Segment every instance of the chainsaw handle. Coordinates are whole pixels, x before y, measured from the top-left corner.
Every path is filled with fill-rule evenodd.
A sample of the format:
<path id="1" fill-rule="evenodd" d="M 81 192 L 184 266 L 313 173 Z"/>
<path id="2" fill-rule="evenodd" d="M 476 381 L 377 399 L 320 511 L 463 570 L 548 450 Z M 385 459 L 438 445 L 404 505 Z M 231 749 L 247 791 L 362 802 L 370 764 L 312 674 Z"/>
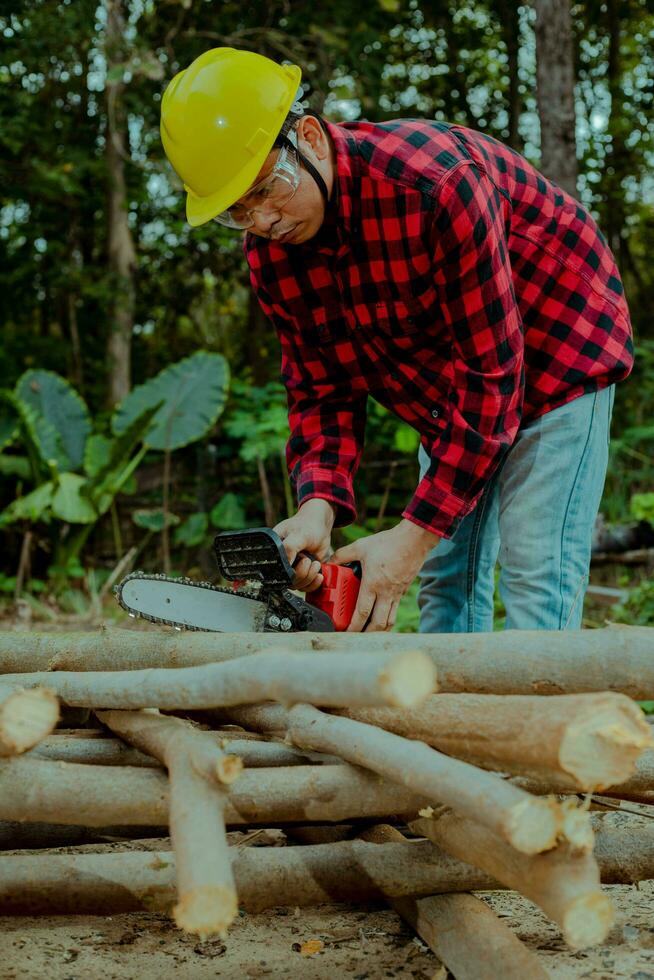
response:
<path id="1" fill-rule="evenodd" d="M 345 631 L 349 625 L 355 610 L 358 597 L 362 570 L 359 561 L 341 565 L 327 562 L 322 564 L 323 583 L 321 587 L 306 595 L 306 601 L 310 604 L 328 614 L 332 620 L 336 631 Z"/>

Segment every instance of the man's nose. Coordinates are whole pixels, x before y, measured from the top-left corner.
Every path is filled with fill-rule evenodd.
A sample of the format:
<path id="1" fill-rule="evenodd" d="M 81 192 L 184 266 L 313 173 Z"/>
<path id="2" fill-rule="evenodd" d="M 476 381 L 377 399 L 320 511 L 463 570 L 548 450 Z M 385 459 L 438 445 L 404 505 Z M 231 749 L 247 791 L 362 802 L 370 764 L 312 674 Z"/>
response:
<path id="1" fill-rule="evenodd" d="M 252 217 L 254 222 L 254 226 L 253 230 L 257 233 L 264 235 L 268 235 L 273 227 L 280 219 L 281 215 L 279 211 L 273 208 L 268 210 L 256 210 L 252 212 Z"/>

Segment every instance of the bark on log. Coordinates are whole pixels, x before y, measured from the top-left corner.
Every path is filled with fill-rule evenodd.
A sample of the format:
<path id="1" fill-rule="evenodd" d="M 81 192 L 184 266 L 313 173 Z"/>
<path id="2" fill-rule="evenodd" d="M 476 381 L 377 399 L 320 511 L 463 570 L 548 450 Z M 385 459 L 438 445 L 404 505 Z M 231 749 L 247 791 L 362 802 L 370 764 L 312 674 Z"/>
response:
<path id="1" fill-rule="evenodd" d="M 224 754 L 213 738 L 190 723 L 177 718 L 136 711 L 98 711 L 99 720 L 136 748 L 151 754 L 169 769 L 169 822 L 171 839 L 176 858 L 178 889 L 178 901 L 173 911 L 174 920 L 181 929 L 204 938 L 215 935 L 224 937 L 237 912 L 237 899 L 228 851 L 224 814 L 227 797 L 222 787 L 232 784 L 242 771 L 242 762 L 238 756 Z"/>
<path id="2" fill-rule="evenodd" d="M 609 796 L 615 796 L 625 799 L 642 797 L 644 802 L 651 802 L 654 791 L 654 751 L 646 749 L 636 761 L 635 770 L 629 778 L 615 785 L 604 789 L 603 794 Z M 533 794 L 564 794 L 577 793 L 578 791 L 571 779 L 562 774 L 540 775 L 509 775 L 512 783 Z M 39 752 L 40 747 L 35 750 Z"/>
<path id="3" fill-rule="evenodd" d="M 4 678 L 0 688 L 0 757 L 8 757 L 18 755 L 30 749 L 51 733 L 55 727 L 59 718 L 59 705 L 57 697 L 50 689 L 39 687 L 31 689 L 23 689 L 15 684 L 4 683 Z"/>
<path id="4" fill-rule="evenodd" d="M 289 740 L 297 746 L 336 754 L 353 764 L 363 766 L 418 793 L 428 796 L 432 802 L 446 803 L 461 814 L 474 818 L 527 855 L 537 853 L 554 847 L 562 824 L 558 803 L 554 800 L 538 799 L 522 792 L 496 776 L 441 754 L 423 743 L 407 739 L 351 719 L 325 714 L 308 705 L 297 705 L 289 711 L 277 705 L 248 705 L 219 712 L 224 719 L 257 730 L 286 732 Z"/>
<path id="5" fill-rule="evenodd" d="M 430 744 L 445 753 L 486 768 L 538 776 L 569 775 L 571 785 L 583 790 L 601 789 L 623 782 L 634 772 L 636 761 L 645 748 L 654 745 L 651 729 L 637 705 L 622 694 L 600 693 L 548 697 L 439 694 L 411 711 L 385 708 L 345 709 L 336 713 Z"/>
<path id="6" fill-rule="evenodd" d="M 193 723 L 178 718 L 142 711 L 113 711 L 97 711 L 98 719 L 120 737 L 142 752 L 151 755 L 167 768 L 180 759 L 213 783 L 229 785 L 239 777 L 243 768 L 241 757 L 231 753 L 225 753 L 212 735 L 196 727 Z"/>
<path id="7" fill-rule="evenodd" d="M 601 891 L 599 871 L 595 858 L 589 853 L 572 852 L 570 848 L 562 845 L 545 854 L 527 856 L 518 852 L 495 834 L 473 821 L 463 819 L 449 810 L 430 819 L 421 819 L 410 825 L 414 831 L 424 835 L 454 856 L 465 859 L 540 906 L 547 916 L 560 926 L 567 943 L 574 949 L 582 949 L 600 942 L 605 938 L 613 922 L 614 912 L 610 899 Z"/>
<path id="8" fill-rule="evenodd" d="M 425 898 L 405 897 L 388 898 L 389 904 L 422 938 L 457 980 L 523 980 L 547 980 L 547 975 L 535 954 L 531 952 L 485 902 L 470 893 L 433 895 Z M 361 839 L 374 843 L 403 842 L 405 838 L 401 832 L 388 825 L 380 825 L 362 834 Z"/>
<path id="9" fill-rule="evenodd" d="M 290 703 L 308 701 L 312 703 L 345 706 L 387 705 L 409 707 L 419 703 L 436 689 L 436 678 L 434 666 L 425 654 L 415 651 L 362 653 L 358 656 L 308 653 L 286 654 L 264 654 L 232 661 L 185 668 L 90 672 L 61 672 L 5 675 L 5 683 L 28 687 L 46 683 L 70 706 L 130 709 L 152 707 L 163 709 L 202 709 L 271 699 Z"/>
<path id="10" fill-rule="evenodd" d="M 117 768 L 54 762 L 25 756 L 0 762 L 0 820 L 34 821 L 100 827 L 111 825 L 164 826 L 168 824 L 168 782 L 164 774 L 156 770 Z M 425 797 L 413 794 L 397 784 L 386 782 L 371 774 L 345 765 L 316 765 L 285 768 L 246 770 L 231 788 L 225 811 L 227 825 L 255 825 L 274 826 L 285 823 L 332 822 L 358 818 L 376 818 L 408 813 L 415 815 L 430 803 Z"/>
<path id="11" fill-rule="evenodd" d="M 234 874 L 240 904 L 251 913 L 280 905 L 304 907 L 332 902 L 350 902 L 410 895 L 414 896 L 499 889 L 506 887 L 489 875 L 453 857 L 427 840 L 378 845 L 357 840 L 328 844 L 278 848 L 232 849 Z M 77 854 L 45 852 L 35 855 L 0 855 L 0 913 L 5 914 L 30 914 L 59 912 L 108 914 L 136 910 L 166 910 L 174 900 L 174 858 L 171 852 L 88 853 L 78 849 Z M 597 854 L 604 882 L 614 884 L 654 878 L 654 829 L 631 826 L 624 830 L 601 831 L 597 836 Z"/>
<path id="12" fill-rule="evenodd" d="M 277 653 L 315 651 L 349 652 L 355 661 L 363 652 L 421 650 L 430 654 L 439 671 L 440 691 L 509 694 L 558 694 L 616 690 L 636 699 L 654 698 L 654 629 L 616 625 L 604 629 L 572 631 L 510 631 L 470 634 L 395 634 L 299 633 L 294 635 L 193 633 L 107 629 L 92 633 L 32 633 L 0 632 L 0 673 L 66 670 L 92 671 L 117 668 L 178 667 L 227 660 L 261 652 Z"/>
<path id="13" fill-rule="evenodd" d="M 153 757 L 128 746 L 118 739 L 54 734 L 39 743 L 33 751 L 39 758 L 86 764 L 112 766 L 135 766 L 159 769 L 160 763 Z M 231 755 L 240 757 L 245 767 L 251 768 L 304 765 L 325 760 L 317 753 L 303 753 L 298 749 L 273 741 L 236 737 L 226 732 L 210 732 L 211 736 L 222 749 Z"/>

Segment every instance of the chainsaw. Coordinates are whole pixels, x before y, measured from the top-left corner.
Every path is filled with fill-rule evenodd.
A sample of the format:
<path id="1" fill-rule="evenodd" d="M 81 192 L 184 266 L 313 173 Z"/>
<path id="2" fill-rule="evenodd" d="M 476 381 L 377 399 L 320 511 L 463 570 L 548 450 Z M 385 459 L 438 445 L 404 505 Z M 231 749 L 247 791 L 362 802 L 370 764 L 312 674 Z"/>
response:
<path id="1" fill-rule="evenodd" d="M 187 578 L 137 572 L 127 575 L 114 589 L 117 600 L 130 616 L 187 630 L 231 632 L 287 632 L 310 631 L 325 632 L 346 630 L 352 618 L 358 597 L 361 572 L 359 563 L 348 565 L 322 563 L 323 585 L 303 599 L 291 590 L 294 573 L 280 538 L 274 530 L 266 527 L 245 530 L 220 532 L 214 539 L 214 552 L 221 575 L 233 584 L 233 589 Z"/>

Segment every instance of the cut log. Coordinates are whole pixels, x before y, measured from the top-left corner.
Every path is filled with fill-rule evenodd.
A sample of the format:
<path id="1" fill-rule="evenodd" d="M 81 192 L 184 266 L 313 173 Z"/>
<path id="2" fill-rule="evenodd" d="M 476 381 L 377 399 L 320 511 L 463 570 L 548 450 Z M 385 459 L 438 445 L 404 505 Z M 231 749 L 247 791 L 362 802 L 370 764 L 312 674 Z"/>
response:
<path id="1" fill-rule="evenodd" d="M 0 820 L 35 821 L 97 827 L 120 825 L 164 826 L 168 824 L 168 782 L 163 772 L 140 768 L 116 768 L 49 761 L 26 756 L 0 762 Z M 285 823 L 340 821 L 351 819 L 388 817 L 406 813 L 416 816 L 430 802 L 424 797 L 413 794 L 395 783 L 384 782 L 372 774 L 344 765 L 317 765 L 244 771 L 231 788 L 225 811 L 227 825 L 255 825 L 274 826 Z"/>
<path id="2" fill-rule="evenodd" d="M 196 727 L 193 723 L 177 718 L 144 711 L 114 711 L 97 711 L 98 719 L 120 737 L 142 752 L 152 755 L 167 769 L 180 758 L 184 765 L 188 764 L 212 783 L 230 785 L 240 776 L 243 767 L 241 758 L 235 754 L 225 753 L 211 734 Z"/>
<path id="3" fill-rule="evenodd" d="M 328 903 L 378 900 L 386 897 L 417 896 L 496 889 L 506 887 L 487 874 L 455 858 L 425 840 L 402 843 L 375 844 L 354 840 L 328 844 L 287 847 L 232 849 L 234 876 L 241 906 L 252 913 L 280 905 L 299 907 Z M 168 909 L 175 899 L 174 857 L 170 851 L 152 852 L 90 853 L 78 847 L 77 852 L 0 855 L 0 913 L 5 914 L 68 913 L 107 914 L 136 910 L 158 911 Z M 601 831 L 597 836 L 597 852 L 604 882 L 617 883 L 654 878 L 654 829 L 638 827 Z"/>
<path id="4" fill-rule="evenodd" d="M 227 843 L 224 814 L 227 798 L 222 787 L 232 784 L 242 771 L 242 762 L 238 756 L 225 754 L 210 735 L 181 719 L 138 711 L 106 711 L 97 713 L 100 721 L 139 750 L 151 754 L 169 769 L 169 822 L 171 839 L 176 858 L 178 889 L 178 901 L 173 911 L 174 919 L 179 927 L 202 938 L 216 935 L 224 937 L 237 912 L 237 901 Z"/>
<path id="5" fill-rule="evenodd" d="M 562 823 L 559 807 L 555 799 L 539 799 L 522 792 L 514 792 L 516 787 L 492 774 L 443 755 L 423 743 L 407 739 L 348 718 L 330 716 L 308 705 L 297 705 L 289 711 L 277 705 L 248 705 L 219 712 L 222 719 L 261 731 L 284 731 L 291 742 L 299 747 L 337 754 L 351 763 L 365 767 L 437 802 L 453 807 L 460 813 L 473 817 L 524 853 L 532 854 L 553 848 Z"/>
<path id="6" fill-rule="evenodd" d="M 435 894 L 425 898 L 404 897 L 388 898 L 389 904 L 418 934 L 457 980 L 523 980 L 547 980 L 548 975 L 542 967 L 536 955 L 530 951 L 484 901 L 470 894 Z M 381 825 L 361 834 L 362 839 L 375 843 L 402 842 L 406 839 L 401 832 L 388 825 Z"/>
<path id="7" fill-rule="evenodd" d="M 104 669 L 185 666 L 231 659 L 261 652 L 268 654 L 313 651 L 350 653 L 354 662 L 365 652 L 421 650 L 429 654 L 439 670 L 440 691 L 506 694 L 560 694 L 615 690 L 635 699 L 654 698 L 654 631 L 649 627 L 611 626 L 604 629 L 572 631 L 510 631 L 466 634 L 364 634 L 333 633 L 280 635 L 248 633 L 232 634 L 106 629 L 96 633 L 0 633 L 0 671 L 8 673 L 64 670 L 95 671 Z"/>
<path id="8" fill-rule="evenodd" d="M 50 689 L 39 687 L 31 689 L 23 689 L 15 684 L 4 683 L 4 678 L 0 688 L 0 757 L 8 757 L 18 755 L 30 749 L 51 733 L 55 727 L 59 718 L 59 705 L 57 697 Z"/>
<path id="9" fill-rule="evenodd" d="M 135 766 L 158 768 L 161 764 L 153 757 L 128 746 L 118 739 L 54 734 L 40 742 L 33 753 L 40 758 L 77 763 L 113 766 Z M 299 750 L 276 741 L 238 737 L 229 732 L 210 732 L 211 736 L 224 751 L 241 759 L 244 766 L 250 768 L 277 766 L 303 765 L 325 761 L 336 762 L 333 758 L 324 757 L 317 753 L 303 753 Z"/>
<path id="10" fill-rule="evenodd" d="M 478 824 L 446 810 L 432 819 L 421 819 L 410 825 L 412 830 L 425 836 L 454 856 L 466 860 L 537 904 L 561 928 L 567 943 L 574 949 L 581 949 L 603 941 L 613 923 L 614 911 L 610 899 L 601 891 L 599 871 L 595 858 L 589 853 L 574 852 L 567 846 L 562 845 L 545 854 L 527 856 L 518 852 L 495 834 Z"/>
<path id="11" fill-rule="evenodd" d="M 337 713 L 427 743 L 443 752 L 477 765 L 507 772 L 548 776 L 561 775 L 570 777 L 570 785 L 583 790 L 601 789 L 623 782 L 634 772 L 637 759 L 645 749 L 654 745 L 654 739 L 640 709 L 626 696 L 614 693 L 550 696 L 548 697 L 439 694 L 411 711 L 387 708 L 343 709 Z"/>
<path id="12" fill-rule="evenodd" d="M 425 654 L 416 651 L 365 653 L 354 658 L 347 654 L 265 654 L 195 667 L 136 671 L 66 672 L 8 675 L 3 679 L 8 683 L 32 687 L 44 683 L 57 692 L 65 703 L 73 706 L 127 709 L 154 707 L 162 709 L 202 709 L 271 699 L 291 703 L 301 701 L 338 706 L 361 706 L 381 704 L 408 707 L 419 703 L 436 689 L 436 676 L 433 664 Z"/>

